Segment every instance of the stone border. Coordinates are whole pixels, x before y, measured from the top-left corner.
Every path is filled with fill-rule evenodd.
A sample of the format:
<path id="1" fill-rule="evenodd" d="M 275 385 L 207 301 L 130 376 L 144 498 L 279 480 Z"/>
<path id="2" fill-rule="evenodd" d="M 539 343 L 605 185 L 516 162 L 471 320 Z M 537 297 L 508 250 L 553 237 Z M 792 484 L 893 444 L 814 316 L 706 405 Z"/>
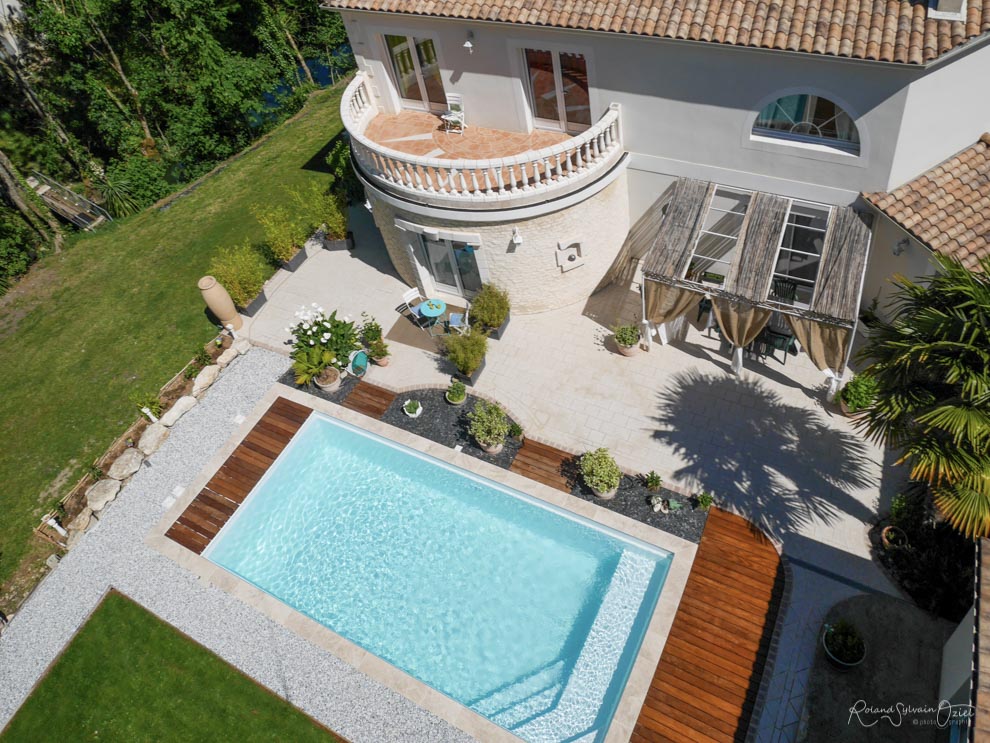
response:
<path id="1" fill-rule="evenodd" d="M 651 684 L 678 607 L 698 546 L 692 543 L 570 495 L 329 402 L 275 383 L 258 402 L 257 406 L 145 538 L 146 544 L 195 574 L 204 585 L 215 586 L 255 608 L 304 639 L 328 651 L 371 678 L 379 682 L 462 731 L 488 742 L 516 741 L 520 739 L 479 714 L 444 695 L 206 559 L 186 549 L 163 535 L 190 503 L 279 396 L 283 397 L 471 472 L 520 491 L 673 554 L 664 585 L 605 739 L 609 743 L 629 741 Z"/>

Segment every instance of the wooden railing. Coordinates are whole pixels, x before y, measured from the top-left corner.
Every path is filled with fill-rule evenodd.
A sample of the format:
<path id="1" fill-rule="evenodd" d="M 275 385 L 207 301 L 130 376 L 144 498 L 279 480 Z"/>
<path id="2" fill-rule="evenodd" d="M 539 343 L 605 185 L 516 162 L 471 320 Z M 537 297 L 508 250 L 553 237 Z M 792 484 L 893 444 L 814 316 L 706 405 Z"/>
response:
<path id="1" fill-rule="evenodd" d="M 379 112 L 364 73 L 359 72 L 345 91 L 341 104 L 341 117 L 350 135 L 353 155 L 362 172 L 376 185 L 424 203 L 473 209 L 493 209 L 551 199 L 579 189 L 608 172 L 623 154 L 618 104 L 612 104 L 602 118 L 587 130 L 559 144 L 506 157 L 486 160 L 458 160 L 423 157 L 397 151 L 372 141 L 364 135 L 367 125 Z"/>

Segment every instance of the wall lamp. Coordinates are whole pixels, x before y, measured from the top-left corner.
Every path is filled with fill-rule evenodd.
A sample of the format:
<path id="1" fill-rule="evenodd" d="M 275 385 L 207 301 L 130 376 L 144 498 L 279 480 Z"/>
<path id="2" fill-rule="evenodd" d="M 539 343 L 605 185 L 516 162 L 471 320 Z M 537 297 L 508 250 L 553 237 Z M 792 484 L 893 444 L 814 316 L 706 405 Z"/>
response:
<path id="1" fill-rule="evenodd" d="M 511 240 L 513 245 L 518 247 L 522 245 L 523 239 L 517 227 L 513 227 L 512 236 Z"/>
<path id="2" fill-rule="evenodd" d="M 467 34 L 467 38 L 462 47 L 467 50 L 469 54 L 473 54 L 473 50 L 474 44 L 473 45 L 474 35 L 473 31 L 468 30 Z"/>
<path id="3" fill-rule="evenodd" d="M 895 244 L 892 250 L 892 254 L 895 256 L 901 256 L 910 245 L 910 242 L 908 238 L 903 238 Z"/>

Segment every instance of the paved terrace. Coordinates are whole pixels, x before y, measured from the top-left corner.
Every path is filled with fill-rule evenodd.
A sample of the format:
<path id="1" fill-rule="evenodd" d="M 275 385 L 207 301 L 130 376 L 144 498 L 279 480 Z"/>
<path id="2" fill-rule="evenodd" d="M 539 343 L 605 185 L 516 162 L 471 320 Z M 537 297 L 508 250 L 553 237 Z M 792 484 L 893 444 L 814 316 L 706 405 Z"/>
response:
<path id="1" fill-rule="evenodd" d="M 576 453 L 607 445 L 623 468 L 631 472 L 658 471 L 666 480 L 690 489 L 714 490 L 718 502 L 756 523 L 781 546 L 793 573 L 791 601 L 784 618 L 777 663 L 769 682 L 758 740 L 795 740 L 817 633 L 825 612 L 837 600 L 866 591 L 897 593 L 869 557 L 867 530 L 879 503 L 887 504 L 899 481 L 882 474 L 882 463 L 892 458 L 856 433 L 848 420 L 824 400 L 825 379 L 805 355 L 765 363 L 747 360 L 742 375 L 734 376 L 716 338 L 687 323 L 673 343 L 626 359 L 609 348 L 607 328 L 588 315 L 606 316 L 616 302 L 611 297 L 540 314 L 513 317 L 503 340 L 491 342 L 487 363 L 476 390 L 503 402 L 530 436 Z M 394 272 L 368 213 L 358 208 L 351 213 L 357 246 L 353 252 L 319 250 L 294 274 L 280 273 L 269 286 L 269 303 L 247 327 L 253 342 L 287 353 L 288 330 L 298 306 L 314 302 L 359 321 L 362 311 L 374 315 L 387 332 L 399 318 L 396 308 L 406 287 Z M 391 365 L 370 369 L 367 381 L 395 390 L 448 383 L 453 368 L 436 355 L 393 341 Z M 632 313 L 637 303 L 631 295 L 618 300 Z"/>

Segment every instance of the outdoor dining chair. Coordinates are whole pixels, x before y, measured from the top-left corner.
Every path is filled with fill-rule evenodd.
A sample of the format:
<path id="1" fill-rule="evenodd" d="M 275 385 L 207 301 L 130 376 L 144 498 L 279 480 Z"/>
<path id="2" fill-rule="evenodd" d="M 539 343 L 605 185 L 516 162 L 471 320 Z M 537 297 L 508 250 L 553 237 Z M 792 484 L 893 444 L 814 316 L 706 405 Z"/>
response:
<path id="1" fill-rule="evenodd" d="M 413 322 L 421 329 L 426 330 L 429 324 L 429 320 L 423 316 L 420 311 L 422 303 L 426 300 L 421 295 L 416 287 L 405 292 L 402 297 L 403 302 Z"/>
<path id="2" fill-rule="evenodd" d="M 463 135 L 466 126 L 466 122 L 462 96 L 458 94 L 449 93 L 446 95 L 448 106 L 448 110 L 439 116 L 444 124 L 444 132 L 449 133 L 452 129 Z"/>
<path id="3" fill-rule="evenodd" d="M 464 335 L 470 332 L 469 316 L 470 310 L 470 306 L 468 306 L 464 313 L 450 313 L 447 322 L 448 332 L 452 330 Z"/>

